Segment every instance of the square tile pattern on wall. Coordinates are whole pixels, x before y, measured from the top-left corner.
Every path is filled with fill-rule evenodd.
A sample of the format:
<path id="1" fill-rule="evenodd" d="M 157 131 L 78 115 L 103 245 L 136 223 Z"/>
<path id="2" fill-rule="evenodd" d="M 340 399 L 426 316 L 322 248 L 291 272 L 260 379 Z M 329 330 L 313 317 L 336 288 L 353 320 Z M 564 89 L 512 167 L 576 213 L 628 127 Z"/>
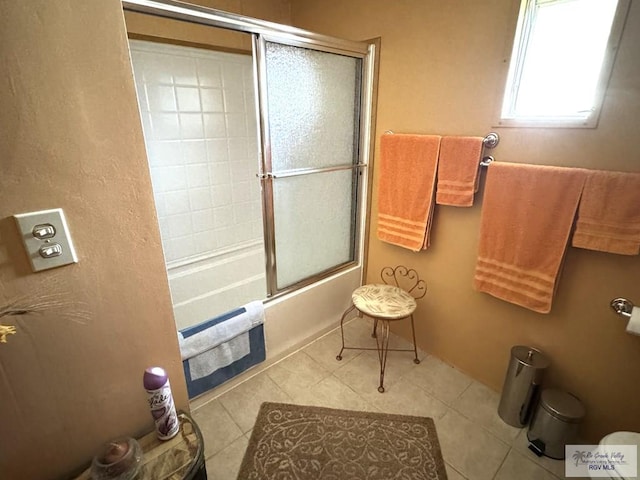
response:
<path id="1" fill-rule="evenodd" d="M 420 364 L 414 365 L 411 352 L 390 352 L 385 377 L 386 393 L 377 392 L 379 367 L 376 352 L 351 350 L 344 351 L 342 362 L 335 359 L 341 343 L 339 330 L 335 330 L 222 394 L 210 393 L 211 400 L 198 399 L 198 407 L 192 412 L 205 437 L 207 474 L 212 480 L 232 480 L 236 478 L 260 405 L 265 401 L 279 402 L 432 417 L 435 422 L 449 480 L 555 480 L 564 478 L 564 462 L 534 455 L 527 448 L 526 430 L 508 426 L 497 416 L 498 394 L 433 356 L 419 351 Z M 357 318 L 345 325 L 345 334 L 350 341 L 371 342 L 371 322 Z M 394 335 L 393 342 L 403 348 L 404 340 Z"/>
<path id="2" fill-rule="evenodd" d="M 256 177 L 259 159 L 252 59 L 247 55 L 136 40 L 131 40 L 130 45 L 140 112 L 166 262 L 171 267 L 213 252 L 220 252 L 233 245 L 262 240 L 261 220 L 260 185 Z"/>

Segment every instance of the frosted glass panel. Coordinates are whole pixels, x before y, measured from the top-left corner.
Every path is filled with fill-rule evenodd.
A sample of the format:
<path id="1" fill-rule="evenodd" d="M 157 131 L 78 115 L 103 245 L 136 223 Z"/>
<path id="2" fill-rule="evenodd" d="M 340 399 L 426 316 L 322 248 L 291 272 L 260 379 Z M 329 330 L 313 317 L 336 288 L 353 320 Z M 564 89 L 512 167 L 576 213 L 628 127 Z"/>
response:
<path id="1" fill-rule="evenodd" d="M 355 186 L 354 170 L 342 170 L 331 172 L 276 179 L 274 181 L 274 212 L 276 239 L 277 277 L 277 287 L 280 289 L 353 259 L 354 229 L 352 202 Z"/>
<path id="2" fill-rule="evenodd" d="M 358 137 L 361 59 L 291 46 L 266 42 L 267 87 L 272 169 L 276 171 L 304 168 L 314 168 L 353 164 L 356 158 Z"/>

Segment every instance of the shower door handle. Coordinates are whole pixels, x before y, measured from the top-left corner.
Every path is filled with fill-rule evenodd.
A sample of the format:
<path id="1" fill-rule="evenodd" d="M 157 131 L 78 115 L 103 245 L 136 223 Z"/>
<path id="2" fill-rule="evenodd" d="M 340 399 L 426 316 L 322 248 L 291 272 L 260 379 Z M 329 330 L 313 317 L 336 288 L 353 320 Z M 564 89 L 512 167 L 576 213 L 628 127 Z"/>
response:
<path id="1" fill-rule="evenodd" d="M 270 179 L 282 178 L 305 175 L 318 173 L 322 173 L 363 168 L 367 167 L 368 165 L 364 163 L 357 163 L 359 164 L 345 165 L 341 165 L 329 167 L 296 169 L 277 172 L 256 173 L 256 176 L 262 180 L 269 178 Z"/>

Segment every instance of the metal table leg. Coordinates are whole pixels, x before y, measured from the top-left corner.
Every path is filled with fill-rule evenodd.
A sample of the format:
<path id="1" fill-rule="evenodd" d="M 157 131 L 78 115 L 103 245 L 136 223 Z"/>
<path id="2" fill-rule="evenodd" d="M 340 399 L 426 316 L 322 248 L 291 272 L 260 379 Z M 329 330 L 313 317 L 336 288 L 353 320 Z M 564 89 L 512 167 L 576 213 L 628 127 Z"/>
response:
<path id="1" fill-rule="evenodd" d="M 379 393 L 384 393 L 384 378 L 388 353 L 390 325 L 388 320 L 381 320 L 381 338 L 376 334 L 376 343 L 380 365 L 380 383 L 378 389 Z"/>
<path id="2" fill-rule="evenodd" d="M 414 363 L 419 365 L 420 361 L 418 357 L 418 356 L 416 340 L 415 331 L 414 321 L 413 314 L 411 314 L 410 317 L 412 331 L 413 341 L 414 353 L 415 357 L 414 358 Z"/>
<path id="3" fill-rule="evenodd" d="M 340 351 L 336 358 L 338 361 L 342 360 L 342 354 L 345 348 L 344 334 L 344 330 L 343 325 L 345 317 L 352 311 L 356 308 L 355 305 L 351 305 L 343 314 L 340 321 L 341 336 L 342 342 L 342 346 Z"/>

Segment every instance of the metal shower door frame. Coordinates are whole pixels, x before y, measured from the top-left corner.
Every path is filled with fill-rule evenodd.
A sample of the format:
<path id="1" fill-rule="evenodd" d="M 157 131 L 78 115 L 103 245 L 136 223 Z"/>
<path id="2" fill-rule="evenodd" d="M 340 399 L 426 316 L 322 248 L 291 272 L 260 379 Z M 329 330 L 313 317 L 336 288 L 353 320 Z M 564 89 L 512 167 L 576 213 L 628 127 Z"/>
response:
<path id="1" fill-rule="evenodd" d="M 257 82 L 260 145 L 262 145 L 262 160 L 261 171 L 258 175 L 261 181 L 263 193 L 263 212 L 265 239 L 266 267 L 268 291 L 270 297 L 282 295 L 301 287 L 316 282 L 341 270 L 362 262 L 362 251 L 364 224 L 362 220 L 365 211 L 368 171 L 370 107 L 372 83 L 368 74 L 373 63 L 370 45 L 363 43 L 359 49 L 350 48 L 353 42 L 345 42 L 342 48 L 338 47 L 338 38 L 327 43 L 326 38 L 302 40 L 276 34 L 259 34 L 254 37 L 254 63 L 256 67 L 255 78 Z M 362 61 L 359 75 L 360 98 L 357 99 L 359 125 L 357 125 L 358 138 L 356 157 L 353 163 L 349 164 L 318 168 L 310 168 L 280 171 L 273 171 L 269 121 L 269 110 L 267 93 L 266 43 L 274 43 L 356 58 Z M 277 261 L 273 185 L 274 179 L 300 176 L 342 170 L 354 170 L 356 182 L 352 204 L 356 207 L 353 216 L 355 221 L 354 238 L 354 254 L 352 260 L 336 266 L 282 289 L 277 289 Z"/>
<path id="2" fill-rule="evenodd" d="M 121 0 L 124 10 L 252 34 L 255 89 L 257 96 L 256 108 L 259 121 L 258 140 L 260 148 L 261 170 L 258 174 L 263 188 L 263 215 L 265 242 L 267 289 L 268 298 L 275 298 L 316 282 L 355 265 L 363 265 L 365 244 L 367 202 L 370 197 L 371 172 L 369 167 L 371 163 L 372 123 L 375 60 L 377 52 L 375 43 L 356 42 L 319 34 L 297 28 L 174 0 Z M 276 288 L 277 268 L 273 214 L 273 180 L 278 174 L 271 171 L 271 153 L 267 112 L 265 42 L 272 42 L 358 58 L 362 59 L 359 138 L 357 160 L 353 165 L 333 167 L 319 170 L 326 171 L 346 169 L 357 169 L 357 186 L 354 201 L 356 206 L 354 260 L 313 276 L 280 290 Z M 317 173 L 315 168 L 303 171 L 280 172 L 281 177 Z"/>

